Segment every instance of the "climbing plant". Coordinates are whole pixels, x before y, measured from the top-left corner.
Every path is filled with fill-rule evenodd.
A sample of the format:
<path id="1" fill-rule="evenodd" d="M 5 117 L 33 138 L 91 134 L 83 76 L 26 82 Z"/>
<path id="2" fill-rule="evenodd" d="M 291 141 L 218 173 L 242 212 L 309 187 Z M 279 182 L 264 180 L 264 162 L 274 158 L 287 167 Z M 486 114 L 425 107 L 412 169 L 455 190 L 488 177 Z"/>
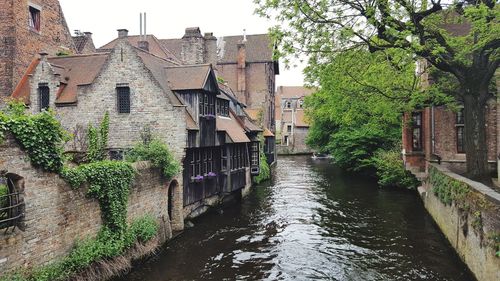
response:
<path id="1" fill-rule="evenodd" d="M 104 160 L 106 157 L 106 150 L 108 142 L 109 128 L 109 114 L 110 113 L 106 112 L 103 119 L 100 124 L 98 129 L 91 124 L 88 125 L 88 130 L 87 134 L 88 142 L 88 147 L 86 155 L 86 162 L 92 162 Z"/>
<path id="2" fill-rule="evenodd" d="M 271 175 L 270 171 L 270 167 L 268 163 L 267 162 L 267 158 L 263 150 L 264 143 L 264 139 L 261 135 L 260 140 L 260 148 L 259 152 L 260 156 L 260 170 L 259 175 L 257 175 L 254 179 L 255 183 L 259 184 L 260 183 L 266 180 L 270 179 Z"/>
<path id="3" fill-rule="evenodd" d="M 429 169 L 429 178 L 433 193 L 439 198 L 442 203 L 446 204 L 450 204 L 453 202 L 458 205 L 463 205 L 466 197 L 470 190 L 469 186 L 465 183 L 454 179 L 448 176 L 441 172 L 436 168 L 431 166 Z"/>
<path id="4" fill-rule="evenodd" d="M 165 143 L 160 140 L 154 137 L 151 141 L 145 141 L 138 143 L 128 152 L 126 156 L 126 160 L 130 162 L 143 161 L 151 161 L 153 167 L 161 169 L 164 176 L 168 179 L 170 179 L 180 172 L 180 164 L 177 162 Z"/>
<path id="5" fill-rule="evenodd" d="M 3 139 L 5 132 L 10 132 L 19 144 L 27 153 L 33 166 L 38 167 L 51 172 L 59 172 L 63 165 L 63 159 L 62 155 L 64 142 L 68 139 L 69 135 L 64 130 L 56 118 L 54 112 L 50 110 L 41 112 L 37 114 L 32 114 L 26 113 L 24 104 L 16 101 L 10 101 L 5 109 L 0 112 L 0 137 Z"/>
<path id="6" fill-rule="evenodd" d="M 89 186 L 87 195 L 98 200 L 100 205 L 102 220 L 103 218 L 103 225 L 115 234 L 117 238 L 122 239 L 126 225 L 127 207 L 129 191 L 135 174 L 133 167 L 129 163 L 117 161 L 106 161 L 108 160 L 81 165 L 75 168 L 63 168 L 62 175 L 73 188 L 78 188 L 87 182 Z"/>

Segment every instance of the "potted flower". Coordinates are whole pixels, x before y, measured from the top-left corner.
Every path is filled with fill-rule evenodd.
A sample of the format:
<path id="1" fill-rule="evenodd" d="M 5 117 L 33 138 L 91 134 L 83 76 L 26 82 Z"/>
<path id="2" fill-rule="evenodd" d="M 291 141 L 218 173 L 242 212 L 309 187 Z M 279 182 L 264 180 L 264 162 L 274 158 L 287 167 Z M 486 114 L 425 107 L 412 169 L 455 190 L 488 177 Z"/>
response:
<path id="1" fill-rule="evenodd" d="M 191 178 L 191 182 L 196 182 L 198 183 L 203 181 L 204 177 L 202 175 L 198 175 L 196 176 L 192 176 Z"/>
<path id="2" fill-rule="evenodd" d="M 215 178 L 216 177 L 216 173 L 212 172 L 210 172 L 206 174 L 206 177 L 211 178 Z"/>

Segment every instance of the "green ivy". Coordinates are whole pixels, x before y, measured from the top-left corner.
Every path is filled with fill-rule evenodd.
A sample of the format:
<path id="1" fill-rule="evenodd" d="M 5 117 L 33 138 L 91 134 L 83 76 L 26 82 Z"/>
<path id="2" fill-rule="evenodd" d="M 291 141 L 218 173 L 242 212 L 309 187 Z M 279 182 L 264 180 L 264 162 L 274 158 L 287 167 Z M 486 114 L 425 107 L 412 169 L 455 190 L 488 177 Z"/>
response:
<path id="1" fill-rule="evenodd" d="M 117 239 L 113 232 L 106 228 L 102 229 L 94 239 L 89 238 L 76 242 L 74 247 L 68 256 L 59 261 L 35 269 L 31 271 L 20 271 L 6 276 L 0 277 L 0 281 L 49 281 L 66 280 L 83 269 L 89 266 L 94 262 L 119 256 L 126 250 L 133 246 L 136 242 L 143 243 L 149 241 L 157 234 L 159 227 L 158 223 L 153 216 L 148 215 L 133 221 L 127 228 L 123 239 Z"/>
<path id="2" fill-rule="evenodd" d="M 258 184 L 266 180 L 270 179 L 271 175 L 270 167 L 268 163 L 267 162 L 267 158 L 263 150 L 264 140 L 265 139 L 261 138 L 260 142 L 260 163 L 259 165 L 260 169 L 259 173 L 260 174 L 255 177 L 254 178 L 254 182 Z"/>
<path id="3" fill-rule="evenodd" d="M 164 176 L 168 179 L 172 178 L 179 173 L 180 169 L 180 164 L 177 162 L 165 143 L 158 139 L 155 138 L 148 142 L 136 144 L 126 155 L 126 159 L 128 162 L 147 161 L 151 161 L 153 167 L 161 169 Z"/>
<path id="4" fill-rule="evenodd" d="M 106 159 L 106 150 L 108 142 L 109 128 L 109 114 L 110 113 L 106 112 L 103 119 L 100 124 L 98 129 L 91 125 L 93 124 L 89 124 L 88 129 L 87 135 L 88 141 L 88 147 L 86 157 L 86 162 L 92 162 L 101 161 Z"/>
<path id="5" fill-rule="evenodd" d="M 50 172 L 59 172 L 63 166 L 63 143 L 67 140 L 68 135 L 57 120 L 54 113 L 50 110 L 41 112 L 37 114 L 30 114 L 25 112 L 25 108 L 22 103 L 11 101 L 5 110 L 0 113 L 0 136 L 2 140 L 6 131 L 12 133 L 16 140 L 27 153 L 33 166 L 38 167 Z"/>
<path id="6" fill-rule="evenodd" d="M 431 166 L 429 169 L 429 178 L 433 193 L 439 198 L 442 203 L 446 204 L 450 204 L 454 202 L 462 207 L 466 207 L 464 202 L 467 195 L 470 191 L 470 187 L 465 183 L 448 176 L 441 172 L 436 168 Z"/>
<path id="7" fill-rule="evenodd" d="M 107 160 L 81 165 L 75 168 L 64 168 L 61 174 L 73 188 L 79 188 L 84 182 L 88 183 L 89 187 L 87 195 L 98 200 L 100 205 L 103 224 L 119 238 L 123 238 L 126 222 L 128 197 L 130 189 L 135 173 L 133 168 L 129 163 L 117 161 L 109 161 Z"/>

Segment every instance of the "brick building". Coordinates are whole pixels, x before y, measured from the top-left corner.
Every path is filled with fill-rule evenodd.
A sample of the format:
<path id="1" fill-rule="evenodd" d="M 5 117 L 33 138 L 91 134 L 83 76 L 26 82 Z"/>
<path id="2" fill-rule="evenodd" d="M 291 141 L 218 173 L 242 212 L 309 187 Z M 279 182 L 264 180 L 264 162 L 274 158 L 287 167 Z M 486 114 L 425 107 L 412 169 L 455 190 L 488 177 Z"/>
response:
<path id="1" fill-rule="evenodd" d="M 4 0 L 0 2 L 0 97 L 8 97 L 20 80 L 26 69 L 39 52 L 43 51 L 53 55 L 60 53 L 76 53 L 75 45 L 67 25 L 60 5 L 58 0 Z"/>
<path id="2" fill-rule="evenodd" d="M 279 63 L 273 59 L 273 44 L 268 34 L 227 36 L 218 39 L 211 33 L 206 33 L 202 35 L 199 28 L 186 28 L 184 36 L 180 39 L 163 39 L 159 41 L 165 49 L 169 50 L 185 64 L 192 64 L 209 63 L 214 65 L 218 76 L 226 82 L 230 88 L 234 89 L 238 100 L 246 106 L 246 110 L 254 121 L 260 122 L 265 131 L 265 152 L 269 163 L 274 162 L 276 153 L 275 148 L 275 76 L 279 74 Z"/>
<path id="3" fill-rule="evenodd" d="M 276 134 L 279 139 L 277 147 L 278 154 L 297 154 L 312 153 L 311 149 L 307 146 L 305 142 L 309 129 L 309 125 L 306 121 L 303 106 L 305 97 L 311 95 L 314 91 L 313 89 L 309 89 L 301 86 L 279 86 L 276 96 L 276 118 Z"/>
<path id="4" fill-rule="evenodd" d="M 403 120 L 402 140 L 403 146 L 402 154 L 406 168 L 418 176 L 424 176 L 427 171 L 429 161 L 438 163 L 458 173 L 463 173 L 466 171 L 465 136 L 465 125 L 463 108 L 453 111 L 445 106 L 435 106 L 404 113 Z M 492 171 L 497 170 L 497 165 L 499 152 L 500 130 L 498 126 L 498 120 L 500 120 L 500 113 L 497 109 L 498 100 L 492 98 L 487 103 L 484 113 L 486 116 L 486 135 L 488 160 Z M 421 87 L 428 87 L 432 80 L 425 71 L 426 63 L 421 61 L 418 65 L 424 72 L 421 76 Z M 497 92 L 500 91 L 500 73 L 497 72 L 496 78 L 497 88 Z"/>
<path id="5" fill-rule="evenodd" d="M 207 205 L 213 204 L 228 194 L 240 194 L 251 186 L 251 175 L 259 174 L 257 129 L 253 127 L 244 114 L 240 103 L 232 101 L 228 94 L 220 89 L 211 64 L 182 65 L 160 47 L 154 55 L 155 45 L 137 41 L 141 48 L 132 45 L 134 39 L 129 39 L 125 30 L 119 30 L 119 37 L 97 53 L 59 57 L 49 57 L 45 54 L 32 62 L 26 74 L 16 88 L 12 96 L 25 102 L 33 113 L 49 108 L 55 109 L 63 126 L 76 136 L 82 135 L 88 123 L 97 124 L 107 111 L 110 116 L 108 149 L 112 158 L 118 158 L 141 139 L 141 132 L 148 130 L 168 144 L 177 159 L 183 163 L 183 177 L 178 180 L 181 187 L 178 191 L 173 222 L 181 225 L 184 218 L 194 216 L 204 211 Z M 80 136 L 67 145 L 67 150 L 85 150 L 78 141 L 86 137 Z"/>

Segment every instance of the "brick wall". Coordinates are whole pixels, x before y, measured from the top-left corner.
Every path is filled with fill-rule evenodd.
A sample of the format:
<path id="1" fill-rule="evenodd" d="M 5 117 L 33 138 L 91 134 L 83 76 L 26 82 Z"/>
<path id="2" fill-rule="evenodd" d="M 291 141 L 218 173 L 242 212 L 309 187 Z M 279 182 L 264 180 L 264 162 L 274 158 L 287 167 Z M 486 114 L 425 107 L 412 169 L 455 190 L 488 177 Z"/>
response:
<path id="1" fill-rule="evenodd" d="M 9 96 L 12 92 L 31 62 L 39 52 L 44 51 L 54 55 L 60 51 L 75 53 L 74 44 L 58 0 L 18 0 L 14 1 L 0 1 L 0 96 Z M 41 20 L 40 32 L 32 31 L 28 25 L 29 19 L 29 4 L 40 8 Z"/>
<path id="2" fill-rule="evenodd" d="M 19 148 L 14 139 L 9 136 L 0 146 L 0 170 L 23 177 L 19 185 L 24 187 L 25 217 L 23 221 L 25 231 L 18 230 L 6 232 L 0 230 L 0 274 L 10 270 L 45 264 L 67 254 L 74 244 L 75 240 L 95 235 L 101 227 L 100 209 L 97 200 L 89 199 L 85 196 L 85 187 L 80 190 L 73 190 L 56 174 L 44 172 L 31 166 L 26 154 Z M 136 165 L 138 171 L 129 199 L 128 216 L 129 220 L 148 214 L 152 215 L 157 218 L 161 226 L 160 238 L 164 240 L 171 237 L 171 233 L 168 214 L 168 191 L 169 183 L 162 180 L 159 171 L 150 169 L 146 163 Z"/>

